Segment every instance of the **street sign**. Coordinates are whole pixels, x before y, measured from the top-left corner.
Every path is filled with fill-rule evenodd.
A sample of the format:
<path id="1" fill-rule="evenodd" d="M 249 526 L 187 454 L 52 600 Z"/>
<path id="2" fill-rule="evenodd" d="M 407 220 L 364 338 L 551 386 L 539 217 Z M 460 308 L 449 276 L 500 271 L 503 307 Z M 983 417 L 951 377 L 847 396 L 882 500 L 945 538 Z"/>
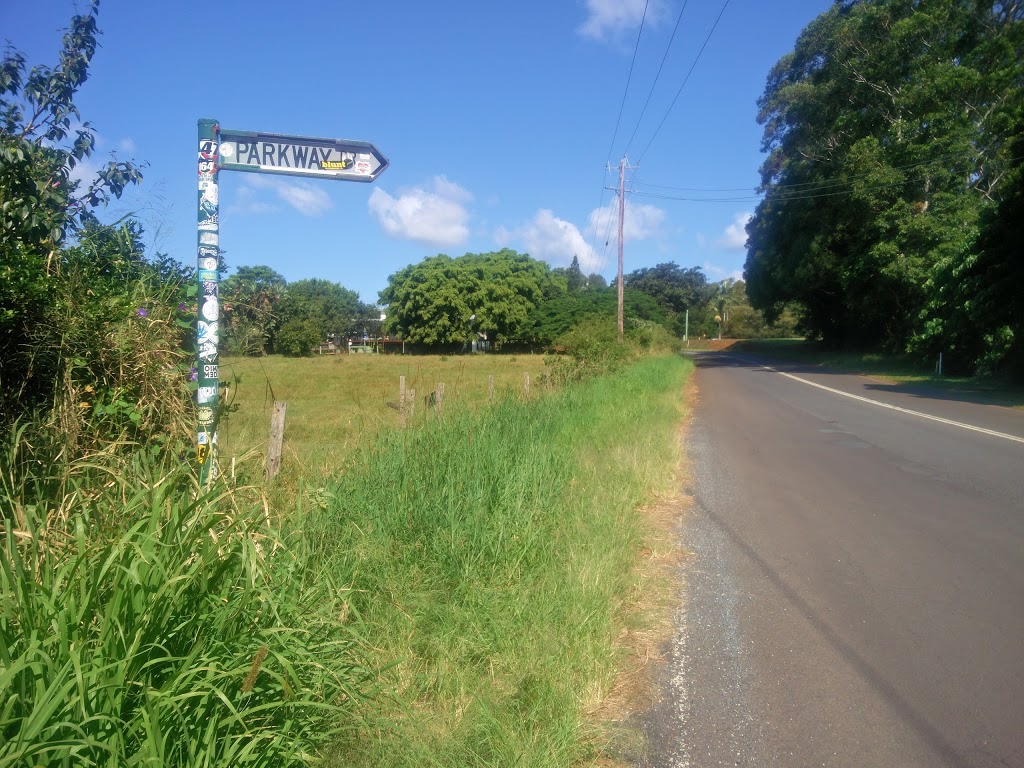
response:
<path id="1" fill-rule="evenodd" d="M 372 182 L 388 167 L 389 161 L 369 142 L 329 139 L 221 129 L 219 133 L 219 148 L 218 169 L 280 174 L 364 182 Z"/>
<path id="2" fill-rule="evenodd" d="M 197 419 L 196 448 L 200 481 L 204 488 L 217 478 L 217 423 L 220 410 L 219 353 L 219 324 L 221 309 L 219 298 L 220 261 L 219 228 L 219 171 L 226 170 L 281 174 L 351 181 L 372 182 L 388 167 L 388 161 L 371 143 L 220 129 L 218 121 L 204 117 L 198 121 L 197 194 L 197 311 L 196 341 L 198 356 L 190 379 L 196 382 Z"/>

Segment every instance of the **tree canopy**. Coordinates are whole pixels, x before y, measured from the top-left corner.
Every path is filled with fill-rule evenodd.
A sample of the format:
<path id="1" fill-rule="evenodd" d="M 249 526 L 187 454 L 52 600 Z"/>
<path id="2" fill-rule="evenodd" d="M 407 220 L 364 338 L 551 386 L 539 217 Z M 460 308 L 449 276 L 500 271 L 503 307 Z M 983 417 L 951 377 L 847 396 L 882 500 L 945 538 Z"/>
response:
<path id="1" fill-rule="evenodd" d="M 624 286 L 635 289 L 653 297 L 664 309 L 674 314 L 684 312 L 688 309 L 695 309 L 706 304 L 710 296 L 706 277 L 699 267 L 681 268 L 677 263 L 669 262 L 656 265 L 651 268 L 643 268 L 632 272 L 624 276 Z"/>
<path id="2" fill-rule="evenodd" d="M 976 0 L 936 0 L 924 3 L 901 0 L 840 0 L 801 33 L 794 50 L 774 65 L 759 104 L 767 157 L 761 169 L 764 197 L 748 227 L 747 287 L 753 306 L 773 312 L 789 301 L 800 302 L 808 331 L 834 344 L 879 345 L 931 354 L 940 350 L 967 367 L 1005 356 L 1020 340 L 1023 319 L 1012 301 L 996 299 L 981 272 L 996 269 L 1010 275 L 1010 252 L 999 249 L 1013 236 L 1010 215 L 1021 161 L 1019 141 L 1024 129 L 1024 5 Z"/>
<path id="3" fill-rule="evenodd" d="M 385 329 L 411 342 L 429 345 L 451 345 L 471 342 L 480 333 L 499 343 L 521 338 L 530 312 L 544 300 L 565 293 L 565 283 L 556 278 L 546 263 L 509 249 L 496 252 L 466 255 L 456 258 L 441 254 L 408 266 L 388 277 L 388 285 L 380 294 L 380 302 L 388 307 Z"/>

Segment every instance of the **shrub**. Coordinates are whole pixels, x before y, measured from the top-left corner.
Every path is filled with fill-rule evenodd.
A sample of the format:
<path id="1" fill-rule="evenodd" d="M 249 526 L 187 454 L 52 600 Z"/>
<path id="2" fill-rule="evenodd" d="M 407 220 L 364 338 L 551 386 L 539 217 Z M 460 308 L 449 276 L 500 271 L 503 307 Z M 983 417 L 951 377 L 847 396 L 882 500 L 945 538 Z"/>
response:
<path id="1" fill-rule="evenodd" d="M 274 340 L 274 351 L 285 356 L 298 357 L 309 356 L 312 352 L 313 348 L 321 343 L 322 337 L 319 327 L 312 320 L 291 320 L 284 323 L 278 331 Z"/>
<path id="2" fill-rule="evenodd" d="M 557 340 L 555 346 L 565 354 L 547 357 L 545 361 L 551 380 L 561 382 L 583 378 L 587 376 L 617 371 L 640 354 L 635 342 L 628 337 L 620 342 L 615 320 L 593 316 L 585 319 Z"/>

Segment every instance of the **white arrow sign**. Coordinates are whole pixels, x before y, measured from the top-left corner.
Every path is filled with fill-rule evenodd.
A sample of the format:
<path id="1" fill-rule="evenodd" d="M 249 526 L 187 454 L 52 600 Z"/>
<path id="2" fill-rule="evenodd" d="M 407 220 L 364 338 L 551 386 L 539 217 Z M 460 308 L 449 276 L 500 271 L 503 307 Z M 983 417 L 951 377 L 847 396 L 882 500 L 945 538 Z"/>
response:
<path id="1" fill-rule="evenodd" d="M 388 161 L 372 144 L 365 142 L 227 130 L 220 130 L 218 169 L 330 178 L 353 181 L 371 182 L 388 167 Z"/>

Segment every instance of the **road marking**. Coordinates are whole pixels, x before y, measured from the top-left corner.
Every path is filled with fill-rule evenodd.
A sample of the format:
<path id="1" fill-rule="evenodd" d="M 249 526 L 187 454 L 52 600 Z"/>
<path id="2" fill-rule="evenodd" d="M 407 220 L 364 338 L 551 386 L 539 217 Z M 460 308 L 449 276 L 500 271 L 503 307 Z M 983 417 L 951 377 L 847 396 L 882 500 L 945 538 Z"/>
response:
<path id="1" fill-rule="evenodd" d="M 840 390 L 830 387 L 784 372 L 767 365 L 762 364 L 764 368 L 787 378 L 836 394 L 883 408 L 888 409 L 953 426 L 1024 444 L 1024 438 L 964 423 L 893 405 Z"/>

